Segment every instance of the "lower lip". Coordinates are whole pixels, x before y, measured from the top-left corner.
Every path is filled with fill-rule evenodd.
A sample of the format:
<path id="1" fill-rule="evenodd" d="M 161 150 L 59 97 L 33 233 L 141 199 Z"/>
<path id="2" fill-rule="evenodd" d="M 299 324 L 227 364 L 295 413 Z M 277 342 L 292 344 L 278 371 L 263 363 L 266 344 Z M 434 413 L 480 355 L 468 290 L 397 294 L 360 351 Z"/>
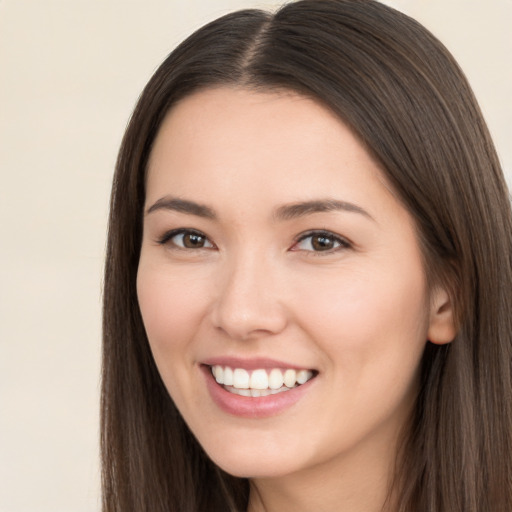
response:
<path id="1" fill-rule="evenodd" d="M 273 416 L 278 414 L 297 403 L 309 389 L 315 378 L 310 379 L 309 381 L 288 391 L 281 392 L 277 394 L 260 397 L 247 397 L 231 393 L 216 382 L 212 374 L 210 366 L 202 366 L 201 368 L 205 377 L 207 387 L 212 398 L 216 405 L 225 412 L 232 415 L 247 418 L 261 418 Z"/>

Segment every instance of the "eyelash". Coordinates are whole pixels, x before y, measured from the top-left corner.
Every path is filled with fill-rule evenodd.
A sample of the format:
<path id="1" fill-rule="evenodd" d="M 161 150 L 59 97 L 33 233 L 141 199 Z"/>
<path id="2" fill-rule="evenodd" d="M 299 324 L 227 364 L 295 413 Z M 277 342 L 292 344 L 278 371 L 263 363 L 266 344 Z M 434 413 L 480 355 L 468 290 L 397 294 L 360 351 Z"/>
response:
<path id="1" fill-rule="evenodd" d="M 300 234 L 294 241 L 291 251 L 302 251 L 311 253 L 315 255 L 330 254 L 342 250 L 351 248 L 352 244 L 345 238 L 326 230 L 313 230 Z M 200 231 L 188 228 L 180 228 L 165 233 L 161 238 L 157 240 L 158 244 L 165 245 L 173 240 L 173 238 L 182 235 L 194 235 L 203 239 L 207 243 L 211 245 L 207 247 L 203 246 L 197 247 L 184 247 L 179 245 L 174 242 L 172 244 L 175 249 L 182 250 L 209 249 L 217 248 L 209 239 L 205 234 Z M 323 250 L 313 250 L 301 249 L 295 248 L 300 244 L 309 238 L 314 238 L 330 240 L 336 246 Z"/>
<path id="2" fill-rule="evenodd" d="M 212 247 L 199 247 L 199 249 L 208 249 L 216 247 L 208 238 L 205 234 L 200 231 L 188 228 L 181 228 L 166 232 L 161 238 L 157 240 L 158 244 L 165 245 L 169 242 L 175 237 L 182 235 L 194 235 L 198 237 L 203 238 L 206 242 L 210 243 Z M 193 250 L 198 248 L 192 248 L 182 247 L 173 242 L 174 248 L 182 250 Z"/>
<path id="3" fill-rule="evenodd" d="M 301 249 L 294 249 L 297 245 L 309 238 L 313 239 L 315 236 L 319 239 L 327 239 L 338 246 L 336 246 L 325 250 L 308 250 L 302 249 L 315 255 L 331 254 L 341 250 L 352 248 L 352 244 L 347 239 L 327 230 L 314 230 L 303 233 L 296 238 L 294 245 L 291 250 L 297 251 Z"/>

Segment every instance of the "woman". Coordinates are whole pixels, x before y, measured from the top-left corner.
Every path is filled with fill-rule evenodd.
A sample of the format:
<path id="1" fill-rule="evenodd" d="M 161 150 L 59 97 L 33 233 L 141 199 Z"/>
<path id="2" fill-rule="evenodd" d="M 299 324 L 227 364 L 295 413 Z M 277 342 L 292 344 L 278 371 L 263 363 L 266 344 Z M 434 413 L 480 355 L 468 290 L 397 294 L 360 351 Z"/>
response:
<path id="1" fill-rule="evenodd" d="M 234 511 L 313 510 L 490 512 L 512 510 L 512 414 L 511 383 L 512 235 L 509 196 L 490 137 L 467 81 L 445 48 L 419 24 L 390 8 L 369 0 L 304 0 L 286 5 L 274 15 L 255 10 L 233 13 L 205 26 L 180 45 L 154 74 L 140 98 L 122 143 L 113 188 L 105 281 L 102 428 L 104 511 Z"/>

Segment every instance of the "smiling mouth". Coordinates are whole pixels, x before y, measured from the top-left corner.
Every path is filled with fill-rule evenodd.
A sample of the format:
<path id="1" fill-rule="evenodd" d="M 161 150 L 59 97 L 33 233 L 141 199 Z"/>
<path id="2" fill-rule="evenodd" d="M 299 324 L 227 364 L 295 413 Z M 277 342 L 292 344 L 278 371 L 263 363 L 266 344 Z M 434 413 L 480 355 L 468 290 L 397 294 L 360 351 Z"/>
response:
<path id="1" fill-rule="evenodd" d="M 211 372 L 217 383 L 230 393 L 248 397 L 262 397 L 276 394 L 288 391 L 304 384 L 316 376 L 317 372 L 313 370 L 303 370 L 273 368 L 269 370 L 263 369 L 247 370 L 243 368 L 232 368 L 228 366 L 215 365 L 210 367 Z"/>

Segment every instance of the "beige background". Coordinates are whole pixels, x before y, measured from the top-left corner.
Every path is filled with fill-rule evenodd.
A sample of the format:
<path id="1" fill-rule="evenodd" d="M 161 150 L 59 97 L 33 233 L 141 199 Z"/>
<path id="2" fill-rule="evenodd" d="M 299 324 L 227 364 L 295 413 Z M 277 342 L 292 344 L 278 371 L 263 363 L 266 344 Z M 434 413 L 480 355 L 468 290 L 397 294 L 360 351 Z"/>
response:
<path id="1" fill-rule="evenodd" d="M 135 100 L 151 73 L 176 43 L 205 22 L 231 9 L 278 4 L 245 0 L 103 0 L 0 0 L 0 481 L 0 512 L 82 512 L 99 510 L 98 415 L 101 280 L 109 189 L 118 145 Z M 452 50 L 471 80 L 493 133 L 510 182 L 512 178 L 512 57 L 512 0 L 386 0 L 424 23 Z"/>

